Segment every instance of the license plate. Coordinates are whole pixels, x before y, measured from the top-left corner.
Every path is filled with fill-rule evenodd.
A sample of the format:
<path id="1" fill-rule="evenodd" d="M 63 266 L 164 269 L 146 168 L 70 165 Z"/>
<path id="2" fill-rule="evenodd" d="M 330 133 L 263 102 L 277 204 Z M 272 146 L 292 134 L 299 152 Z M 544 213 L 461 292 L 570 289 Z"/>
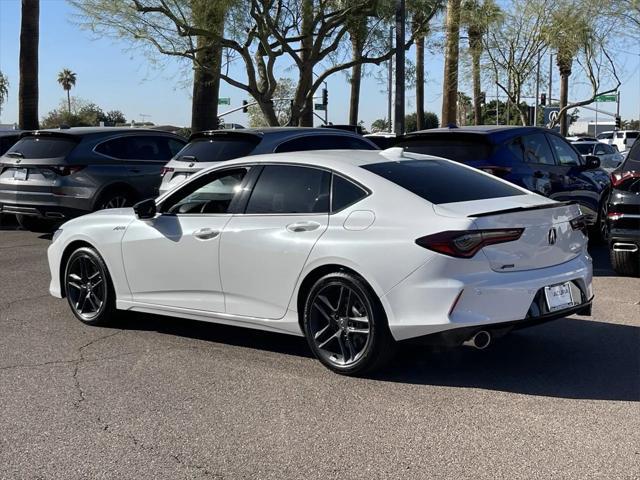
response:
<path id="1" fill-rule="evenodd" d="M 26 169 L 16 169 L 13 176 L 14 180 L 27 180 L 28 174 L 28 170 Z"/>
<path id="2" fill-rule="evenodd" d="M 551 312 L 568 308 L 574 305 L 570 284 L 569 282 L 558 285 L 545 287 L 545 295 L 548 307 Z"/>

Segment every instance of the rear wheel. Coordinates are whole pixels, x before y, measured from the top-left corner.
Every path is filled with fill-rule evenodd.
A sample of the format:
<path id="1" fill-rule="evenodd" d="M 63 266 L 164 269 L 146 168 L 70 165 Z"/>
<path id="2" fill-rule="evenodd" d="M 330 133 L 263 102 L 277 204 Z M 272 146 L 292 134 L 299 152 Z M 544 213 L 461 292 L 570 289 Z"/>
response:
<path id="1" fill-rule="evenodd" d="M 595 224 L 592 229 L 592 234 L 591 236 L 595 243 L 600 245 L 604 244 L 608 241 L 609 233 L 609 228 L 607 220 L 608 206 L 607 200 L 605 198 L 599 207 L 598 217 Z"/>
<path id="2" fill-rule="evenodd" d="M 377 298 L 363 280 L 351 274 L 335 272 L 320 278 L 311 289 L 306 299 L 303 325 L 305 334 L 310 347 L 317 358 L 326 366 L 335 372 L 347 375 L 358 375 L 380 368 L 391 359 L 395 350 L 395 343 L 388 328 L 386 316 Z"/>
<path id="3" fill-rule="evenodd" d="M 64 282 L 66 297 L 73 313 L 82 322 L 91 325 L 104 325 L 112 322 L 115 311 L 115 294 L 107 268 L 103 260 L 93 248 L 81 247 L 73 252 L 70 256 L 65 267 Z"/>
<path id="4" fill-rule="evenodd" d="M 44 233 L 49 233 L 55 230 L 59 222 L 43 219 L 38 217 L 26 215 L 16 215 L 17 222 L 23 229 L 28 230 L 33 232 Z"/>
<path id="5" fill-rule="evenodd" d="M 128 192 L 122 191 L 112 191 L 102 195 L 97 203 L 96 210 L 99 210 L 113 208 L 121 208 L 130 206 L 134 203 L 132 196 Z"/>
<path id="6" fill-rule="evenodd" d="M 610 246 L 610 258 L 612 266 L 616 273 L 627 276 L 638 276 L 640 273 L 640 256 L 638 252 L 618 251 L 614 251 Z"/>

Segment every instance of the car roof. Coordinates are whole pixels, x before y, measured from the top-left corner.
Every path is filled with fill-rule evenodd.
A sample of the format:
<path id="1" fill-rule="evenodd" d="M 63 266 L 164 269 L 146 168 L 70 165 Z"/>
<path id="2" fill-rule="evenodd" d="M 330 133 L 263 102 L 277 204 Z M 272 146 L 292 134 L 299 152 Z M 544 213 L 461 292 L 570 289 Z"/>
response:
<path id="1" fill-rule="evenodd" d="M 24 132 L 24 136 L 51 135 L 64 135 L 81 137 L 83 136 L 97 134 L 115 134 L 119 133 L 134 134 L 138 133 L 142 134 L 146 134 L 175 135 L 169 132 L 147 128 L 127 127 L 73 127 L 69 128 L 44 129 L 34 131 Z"/>
<path id="2" fill-rule="evenodd" d="M 468 138 L 476 138 L 495 143 L 501 142 L 516 135 L 539 133 L 556 133 L 551 130 L 545 128 L 529 126 L 486 125 L 478 125 L 480 126 L 446 127 L 423 130 L 407 133 L 401 138 L 411 140 L 423 137 L 438 136 L 445 139 L 447 135 L 456 136 L 465 136 Z"/>
<path id="3" fill-rule="evenodd" d="M 302 134 L 311 134 L 334 135 L 355 136 L 360 138 L 362 136 L 352 132 L 338 129 L 334 129 L 310 127 L 259 127 L 257 128 L 227 129 L 211 130 L 196 132 L 191 135 L 190 139 L 219 135 L 254 135 L 263 137 L 268 136 L 276 136 L 281 137 L 296 136 Z"/>
<path id="4" fill-rule="evenodd" d="M 24 130 L 0 130 L 0 135 L 1 137 L 8 136 L 18 136 L 25 132 Z"/>

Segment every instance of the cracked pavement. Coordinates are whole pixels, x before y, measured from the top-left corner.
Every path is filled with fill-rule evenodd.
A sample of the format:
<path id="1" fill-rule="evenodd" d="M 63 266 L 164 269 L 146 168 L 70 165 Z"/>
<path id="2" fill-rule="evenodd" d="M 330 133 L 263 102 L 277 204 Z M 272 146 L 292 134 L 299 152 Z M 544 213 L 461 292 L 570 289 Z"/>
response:
<path id="1" fill-rule="evenodd" d="M 596 298 L 593 317 L 573 317 L 511 334 L 484 351 L 405 347 L 390 368 L 368 379 L 351 379 L 332 374 L 311 358 L 304 339 L 166 317 L 122 313 L 119 325 L 113 328 L 88 327 L 75 320 L 65 301 L 48 296 L 47 237 L 2 227 L 0 238 L 0 479 L 144 479 L 425 478 L 640 478 L 640 279 L 614 277 L 608 266 L 604 249 L 594 248 Z"/>

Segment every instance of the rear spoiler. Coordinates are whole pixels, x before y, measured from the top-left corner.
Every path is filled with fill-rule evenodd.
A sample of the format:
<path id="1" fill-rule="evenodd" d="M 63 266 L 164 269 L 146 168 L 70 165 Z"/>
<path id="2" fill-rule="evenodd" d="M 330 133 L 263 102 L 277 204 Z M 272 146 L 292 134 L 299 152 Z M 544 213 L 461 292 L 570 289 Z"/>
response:
<path id="1" fill-rule="evenodd" d="M 546 204 L 536 205 L 528 207 L 519 207 L 507 209 L 488 212 L 484 212 L 476 214 L 471 214 L 467 217 L 482 217 L 520 212 L 527 211 L 561 207 L 573 205 L 577 205 L 579 203 L 575 201 L 567 201 L 565 202 L 558 202 Z"/>

